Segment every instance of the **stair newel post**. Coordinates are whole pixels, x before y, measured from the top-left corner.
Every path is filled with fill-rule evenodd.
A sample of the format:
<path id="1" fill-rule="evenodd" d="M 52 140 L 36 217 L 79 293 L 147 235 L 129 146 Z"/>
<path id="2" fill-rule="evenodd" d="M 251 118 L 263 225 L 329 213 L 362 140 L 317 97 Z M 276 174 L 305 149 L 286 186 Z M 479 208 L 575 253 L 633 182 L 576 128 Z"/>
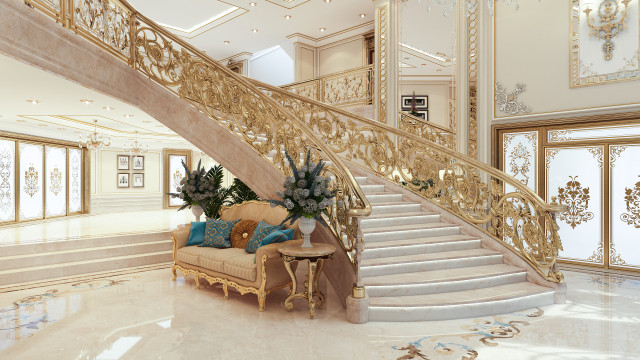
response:
<path id="1" fill-rule="evenodd" d="M 360 224 L 360 218 L 354 218 L 353 220 L 356 224 L 354 244 L 354 258 L 355 280 L 352 291 L 352 294 L 346 299 L 347 307 L 347 320 L 350 322 L 359 324 L 368 322 L 369 314 L 368 308 L 369 306 L 369 299 L 360 274 L 360 265 L 364 248 L 364 238 Z"/>

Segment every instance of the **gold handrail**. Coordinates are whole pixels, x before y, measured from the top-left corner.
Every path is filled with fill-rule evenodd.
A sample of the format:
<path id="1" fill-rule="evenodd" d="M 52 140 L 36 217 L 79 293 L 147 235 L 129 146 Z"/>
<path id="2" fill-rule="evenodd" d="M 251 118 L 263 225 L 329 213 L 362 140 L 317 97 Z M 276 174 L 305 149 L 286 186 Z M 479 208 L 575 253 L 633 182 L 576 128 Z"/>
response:
<path id="1" fill-rule="evenodd" d="M 294 112 L 298 118 L 303 118 L 314 131 L 319 134 L 336 153 L 355 164 L 407 188 L 424 198 L 444 208 L 503 243 L 531 265 L 550 282 L 563 282 L 563 276 L 556 268 L 557 256 L 562 247 L 554 214 L 566 211 L 566 205 L 548 204 L 533 191 L 515 178 L 475 159 L 419 136 L 361 116 L 252 79 L 253 84 Z M 511 187 L 512 191 L 506 192 L 504 187 Z"/>
<path id="2" fill-rule="evenodd" d="M 291 171 L 282 152 L 286 149 L 297 162 L 308 147 L 314 149 L 314 159 L 322 158 L 332 163 L 324 171 L 325 175 L 334 175 L 331 186 L 337 190 L 337 203 L 329 211 L 328 223 L 341 246 L 349 256 L 357 274 L 362 236 L 359 227 L 359 218 L 371 214 L 371 206 L 354 177 L 342 160 L 306 124 L 288 109 L 256 88 L 246 79 L 231 71 L 200 51 L 139 13 L 124 0 L 27 0 L 28 4 L 50 16 L 65 27 L 79 34 L 96 45 L 106 50 L 155 82 L 191 104 L 237 135 L 284 174 L 289 175 Z"/>
<path id="3" fill-rule="evenodd" d="M 343 71 L 333 73 L 312 79 L 291 83 L 280 87 L 297 94 L 334 106 L 339 106 L 363 104 L 371 104 L 373 96 L 373 80 L 374 69 L 372 64 Z"/>
<path id="4" fill-rule="evenodd" d="M 414 116 L 409 113 L 403 111 L 399 111 L 398 121 L 400 129 L 406 132 L 414 134 L 420 137 L 444 146 L 451 149 L 455 149 L 455 133 L 451 130 L 437 124 L 426 121 L 424 119 Z"/>

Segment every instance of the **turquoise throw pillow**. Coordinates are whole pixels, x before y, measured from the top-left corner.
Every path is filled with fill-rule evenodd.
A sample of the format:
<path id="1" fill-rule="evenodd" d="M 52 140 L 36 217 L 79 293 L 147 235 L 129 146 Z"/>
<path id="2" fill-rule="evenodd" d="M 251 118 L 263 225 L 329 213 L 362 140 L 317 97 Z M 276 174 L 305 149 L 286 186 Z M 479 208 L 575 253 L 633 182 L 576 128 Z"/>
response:
<path id="1" fill-rule="evenodd" d="M 189 239 L 186 246 L 192 246 L 201 244 L 204 240 L 206 223 L 204 222 L 191 222 L 190 232 Z"/>
<path id="2" fill-rule="evenodd" d="M 240 220 L 240 219 L 233 221 L 225 221 L 208 219 L 206 222 L 206 228 L 203 243 L 198 246 L 203 247 L 230 248 L 232 247 L 230 239 L 230 235 L 234 227 Z"/>
<path id="3" fill-rule="evenodd" d="M 294 229 L 284 229 L 282 230 L 277 230 L 268 235 L 260 242 L 259 247 L 271 244 L 276 243 L 292 240 L 294 235 Z"/>
<path id="4" fill-rule="evenodd" d="M 261 220 L 258 224 L 251 237 L 248 241 L 245 250 L 249 253 L 255 254 L 256 250 L 260 247 L 260 242 L 268 235 L 277 230 L 282 229 L 283 225 L 271 225 Z"/>

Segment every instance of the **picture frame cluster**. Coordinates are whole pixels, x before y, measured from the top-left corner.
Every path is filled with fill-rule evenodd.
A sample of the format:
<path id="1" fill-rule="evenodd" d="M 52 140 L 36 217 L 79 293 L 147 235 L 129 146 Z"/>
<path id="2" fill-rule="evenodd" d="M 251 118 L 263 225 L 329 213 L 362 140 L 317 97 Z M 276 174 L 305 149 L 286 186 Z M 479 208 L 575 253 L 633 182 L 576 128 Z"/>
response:
<path id="1" fill-rule="evenodd" d="M 118 172 L 117 177 L 117 188 L 127 188 L 131 187 L 136 188 L 144 188 L 144 155 L 117 155 L 117 168 Z M 122 172 L 131 170 L 134 172 Z M 135 172 L 137 171 L 143 171 L 141 172 Z"/>
<path id="2" fill-rule="evenodd" d="M 415 97 L 416 109 L 418 113 L 418 117 L 422 118 L 424 120 L 429 121 L 429 109 L 428 111 L 429 103 L 429 95 L 415 95 Z M 401 95 L 401 107 L 402 111 L 406 112 L 410 112 L 412 107 L 412 103 L 414 95 Z"/>

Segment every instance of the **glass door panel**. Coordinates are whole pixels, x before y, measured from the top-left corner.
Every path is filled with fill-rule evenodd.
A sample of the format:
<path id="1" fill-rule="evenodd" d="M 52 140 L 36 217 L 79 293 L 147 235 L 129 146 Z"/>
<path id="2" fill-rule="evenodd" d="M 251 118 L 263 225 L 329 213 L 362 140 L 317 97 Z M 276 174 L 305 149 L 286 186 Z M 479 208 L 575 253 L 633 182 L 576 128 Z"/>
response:
<path id="1" fill-rule="evenodd" d="M 66 215 L 67 211 L 67 149 L 55 147 L 46 146 L 46 177 L 45 181 L 46 217 L 50 217 Z"/>
<path id="2" fill-rule="evenodd" d="M 15 221 L 15 141 L 0 140 L 0 223 L 4 222 Z"/>
<path id="3" fill-rule="evenodd" d="M 23 220 L 42 219 L 44 215 L 44 193 L 43 189 L 44 179 L 43 146 L 24 143 L 19 143 L 20 188 L 19 220 Z"/>
<path id="4" fill-rule="evenodd" d="M 503 133 L 503 145 L 502 154 L 504 172 L 519 180 L 535 192 L 537 192 L 538 150 L 538 131 L 525 132 Z M 505 183 L 505 192 L 513 192 L 515 188 Z"/>
<path id="5" fill-rule="evenodd" d="M 83 208 L 83 188 L 82 173 L 83 169 L 82 154 L 82 149 L 69 149 L 69 174 L 68 178 L 69 198 L 68 196 L 69 205 L 68 214 L 82 212 Z"/>
<path id="6" fill-rule="evenodd" d="M 551 197 L 557 197 L 558 201 L 569 206 L 569 211 L 557 215 L 557 222 L 560 228 L 559 233 L 562 240 L 563 248 L 559 256 L 564 259 L 599 264 L 604 264 L 603 251 L 603 187 L 604 179 L 603 162 L 604 146 L 593 146 L 591 147 L 575 147 L 545 148 L 546 186 L 547 202 L 551 202 Z"/>
<path id="7" fill-rule="evenodd" d="M 610 157 L 610 228 L 609 264 L 613 266 L 631 267 L 640 268 L 640 160 L 640 145 L 611 145 L 609 149 Z"/>
<path id="8" fill-rule="evenodd" d="M 176 193 L 176 189 L 181 186 L 179 181 L 186 175 L 182 162 L 187 162 L 187 156 L 183 155 L 169 155 L 169 185 L 170 183 L 169 192 Z M 169 206 L 182 206 L 184 203 L 183 199 L 170 197 L 169 200 Z"/>

